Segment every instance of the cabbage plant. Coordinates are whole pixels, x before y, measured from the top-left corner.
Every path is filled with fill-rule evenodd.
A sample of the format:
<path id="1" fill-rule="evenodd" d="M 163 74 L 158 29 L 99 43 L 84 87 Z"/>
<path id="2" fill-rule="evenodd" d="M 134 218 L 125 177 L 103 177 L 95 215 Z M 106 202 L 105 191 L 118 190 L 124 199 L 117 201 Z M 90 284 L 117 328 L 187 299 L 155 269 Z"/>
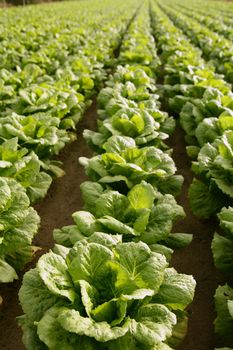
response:
<path id="1" fill-rule="evenodd" d="M 88 238 L 77 243 L 70 250 L 61 246 L 57 246 L 54 252 L 50 252 L 44 255 L 39 259 L 36 268 L 26 273 L 19 294 L 20 301 L 24 312 L 23 316 L 19 317 L 19 321 L 24 333 L 23 340 L 27 350 L 50 349 L 60 349 L 64 350 L 81 349 L 101 349 L 105 350 L 124 349 L 151 349 L 169 350 L 173 348 L 185 334 L 186 328 L 186 314 L 184 310 L 193 298 L 195 283 L 193 277 L 177 273 L 173 268 L 168 268 L 165 256 L 154 252 L 143 242 L 136 242 L 122 243 L 121 235 L 113 236 L 102 233 L 95 233 Z"/>

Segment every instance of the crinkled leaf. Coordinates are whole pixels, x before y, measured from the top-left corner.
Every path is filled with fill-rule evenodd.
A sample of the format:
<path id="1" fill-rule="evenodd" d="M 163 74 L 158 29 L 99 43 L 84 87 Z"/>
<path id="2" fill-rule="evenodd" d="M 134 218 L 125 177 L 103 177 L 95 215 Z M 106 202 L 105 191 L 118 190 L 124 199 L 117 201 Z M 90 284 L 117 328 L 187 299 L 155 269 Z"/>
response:
<path id="1" fill-rule="evenodd" d="M 194 292 L 196 284 L 194 278 L 191 276 L 177 273 L 174 268 L 166 269 L 164 279 L 162 284 L 157 294 L 152 298 L 153 302 L 162 304 L 174 310 L 184 310 L 192 301 L 194 296 Z"/>
<path id="2" fill-rule="evenodd" d="M 125 319 L 124 323 L 120 326 L 115 326 L 111 327 L 106 321 L 100 322 L 96 322 L 91 319 L 86 317 L 82 317 L 78 311 L 65 309 L 59 314 L 58 319 L 59 324 L 68 332 L 80 335 L 84 335 L 95 339 L 100 342 L 104 342 L 119 338 L 123 336 L 128 332 L 130 325 L 130 319 Z"/>
<path id="3" fill-rule="evenodd" d="M 80 348 L 86 350 L 92 350 L 96 349 L 96 343 L 86 337 L 81 337 L 76 334 L 72 333 L 70 329 L 64 329 L 60 322 L 60 319 L 65 312 L 70 310 L 64 307 L 54 306 L 45 313 L 43 317 L 40 321 L 37 326 L 37 332 L 39 337 L 41 341 L 46 344 L 49 349 L 54 350 L 74 350 Z"/>
<path id="4" fill-rule="evenodd" d="M 217 317 L 215 321 L 215 331 L 222 336 L 230 341 L 232 340 L 233 320 L 233 319 L 229 311 L 228 305 L 228 301 L 233 299 L 233 289 L 228 286 L 229 285 L 225 285 L 223 286 L 219 286 L 216 291 L 215 296 L 215 306 L 217 313 Z"/>
<path id="5" fill-rule="evenodd" d="M 110 249 L 101 245 L 97 243 L 82 244 L 80 241 L 75 247 L 68 257 L 72 260 L 68 264 L 68 271 L 70 274 L 75 285 L 79 284 L 79 280 L 84 280 L 99 290 L 104 289 L 107 282 L 109 282 L 109 269 L 106 264 L 113 258 L 113 254 Z"/>
<path id="6" fill-rule="evenodd" d="M 211 246 L 215 264 L 218 269 L 230 275 L 232 274 L 233 264 L 233 239 L 230 239 L 215 233 L 212 242 Z"/>
<path id="7" fill-rule="evenodd" d="M 60 256 L 51 252 L 44 255 L 39 259 L 38 264 L 38 271 L 41 278 L 47 287 L 54 295 L 61 296 L 67 298 L 72 302 L 76 299 L 76 295 L 72 281 L 67 271 L 67 266 L 65 260 Z"/>
<path id="8" fill-rule="evenodd" d="M 106 152 L 120 153 L 126 149 L 136 147 L 136 144 L 133 138 L 124 136 L 113 136 L 108 139 L 108 140 L 103 146 Z"/>
<path id="9" fill-rule="evenodd" d="M 156 294 L 162 282 L 164 274 L 164 270 L 167 265 L 166 259 L 161 254 L 152 253 L 147 245 L 141 242 L 137 243 L 131 242 L 117 245 L 115 249 L 115 260 L 108 263 L 112 269 L 116 271 L 117 275 L 115 286 L 119 294 L 130 294 L 139 288 L 140 289 L 152 289 Z"/>
<path id="10" fill-rule="evenodd" d="M 100 196 L 96 201 L 95 203 L 96 207 L 95 215 L 98 219 L 99 218 L 103 216 L 111 216 L 117 219 L 121 219 L 124 217 L 124 213 L 128 205 L 128 201 L 126 197 L 118 192 L 116 191 L 108 191 Z"/>
<path id="11" fill-rule="evenodd" d="M 22 306 L 24 312 L 30 320 L 35 321 L 39 321 L 43 316 L 45 312 L 57 302 L 58 296 L 52 293 L 46 286 L 41 278 L 37 269 L 34 269 L 27 272 L 24 276 L 22 285 L 19 292 L 19 299 Z"/>
<path id="12" fill-rule="evenodd" d="M 131 331 L 135 338 L 141 343 L 152 347 L 161 342 L 167 339 L 172 333 L 172 329 L 176 322 L 176 318 L 175 314 L 170 311 L 166 306 L 159 304 L 148 304 L 139 308 L 136 316 L 135 321 L 132 322 Z"/>
<path id="13" fill-rule="evenodd" d="M 81 188 L 82 195 L 85 205 L 85 206 L 88 210 L 94 214 L 93 210 L 94 210 L 96 201 L 103 192 L 103 190 L 102 186 L 98 183 L 89 181 L 84 181 L 80 186 L 80 190 Z"/>
<path id="14" fill-rule="evenodd" d="M 71 247 L 78 241 L 87 237 L 82 234 L 81 233 L 76 225 L 68 225 L 70 226 L 65 226 L 60 229 L 55 229 L 53 232 L 53 236 L 56 243 L 63 245 L 67 247 Z"/>

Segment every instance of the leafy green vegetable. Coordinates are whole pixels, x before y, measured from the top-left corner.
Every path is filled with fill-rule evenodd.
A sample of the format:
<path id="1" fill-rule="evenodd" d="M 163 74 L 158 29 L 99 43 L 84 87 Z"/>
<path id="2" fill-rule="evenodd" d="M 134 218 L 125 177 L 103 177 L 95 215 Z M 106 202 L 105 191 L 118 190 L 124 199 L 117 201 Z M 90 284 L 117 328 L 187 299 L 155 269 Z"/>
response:
<path id="1" fill-rule="evenodd" d="M 219 286 L 216 291 L 215 298 L 215 305 L 217 313 L 217 317 L 215 321 L 215 331 L 226 339 L 231 341 L 232 337 L 233 319 L 232 307 L 233 303 L 233 290 L 227 284 L 223 286 Z"/>
<path id="2" fill-rule="evenodd" d="M 190 243 L 192 236 L 187 234 L 171 234 L 173 223 L 185 216 L 184 211 L 176 202 L 173 196 L 168 194 L 164 195 L 160 193 L 148 183 L 144 181 L 136 185 L 129 191 L 127 196 L 116 191 L 105 189 L 97 183 L 88 181 L 83 183 L 81 187 L 82 194 L 85 201 L 85 208 L 89 211 L 79 211 L 73 214 L 73 218 L 76 224 L 65 227 L 59 230 L 54 230 L 54 238 L 57 243 L 70 247 L 76 242 L 81 240 L 97 231 L 104 232 L 111 234 L 122 234 L 124 241 L 135 240 L 139 239 L 150 245 L 162 245 L 152 248 L 161 252 L 165 249 L 167 256 L 171 256 L 168 248 L 161 246 L 164 245 L 173 248 L 183 247 Z"/>
<path id="3" fill-rule="evenodd" d="M 38 229 L 39 218 L 35 210 L 30 205 L 29 200 L 23 187 L 13 179 L 0 177 L 0 194 L 1 192 L 0 201 L 0 281 L 5 283 L 8 282 L 12 282 L 17 276 L 16 271 L 22 269 L 25 264 L 31 260 L 35 247 L 31 247 L 32 240 Z"/>
<path id="4" fill-rule="evenodd" d="M 212 244 L 212 250 L 216 267 L 227 274 L 231 275 L 232 271 L 233 263 L 233 207 L 223 208 L 218 215 L 220 222 L 220 226 L 223 230 L 224 234 L 222 236 L 215 232 Z"/>
<path id="5" fill-rule="evenodd" d="M 195 282 L 191 276 L 179 275 L 174 269 L 167 269 L 166 259 L 160 254 L 151 251 L 147 245 L 141 242 L 121 243 L 119 238 L 114 240 L 108 234 L 96 233 L 94 235 L 75 244 L 65 259 L 61 256 L 51 252 L 40 258 L 37 267 L 25 274 L 19 296 L 25 315 L 18 318 L 23 329 L 25 346 L 29 349 L 34 349 L 37 343 L 38 348 L 43 349 L 45 345 L 50 348 L 61 348 L 74 349 L 81 346 L 85 349 L 117 349 L 127 341 L 129 345 L 134 344 L 135 348 L 146 347 L 164 349 L 170 349 L 165 343 L 172 336 L 174 327 L 177 323 L 176 309 L 184 310 L 193 297 Z M 29 305 L 33 297 L 33 308 Z M 174 297 L 174 288 L 177 292 Z"/>
<path id="6" fill-rule="evenodd" d="M 156 186 L 160 189 L 160 182 L 167 180 L 172 182 L 176 168 L 174 162 L 168 154 L 153 146 L 140 148 L 140 149 L 134 146 L 128 147 L 122 142 L 121 150 L 119 153 L 111 152 L 107 152 L 102 155 L 92 157 L 90 159 L 82 157 L 80 158 L 80 162 L 85 168 L 86 173 L 93 181 L 97 181 L 101 183 L 111 183 L 120 186 L 119 182 L 124 182 L 127 187 L 130 188 L 134 185 L 144 180 Z M 113 136 L 108 139 L 105 147 L 108 148 L 115 144 L 115 142 L 125 139 L 119 135 L 118 137 Z"/>
<path id="7" fill-rule="evenodd" d="M 43 171 L 43 162 L 40 161 L 38 157 L 34 152 L 30 152 L 30 154 L 26 148 L 19 148 L 18 142 L 18 138 L 13 138 L 6 141 L 0 145 L 0 176 L 7 177 L 11 177 L 15 179 L 25 187 L 31 202 L 34 202 L 42 198 L 46 195 L 47 191 L 51 184 L 52 180 L 51 176 Z"/>

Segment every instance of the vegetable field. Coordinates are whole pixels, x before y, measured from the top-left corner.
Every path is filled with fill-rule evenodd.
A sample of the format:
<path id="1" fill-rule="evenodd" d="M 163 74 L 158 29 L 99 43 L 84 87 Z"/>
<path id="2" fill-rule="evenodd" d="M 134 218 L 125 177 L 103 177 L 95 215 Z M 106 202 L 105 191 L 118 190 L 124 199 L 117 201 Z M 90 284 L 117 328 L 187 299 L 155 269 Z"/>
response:
<path id="1" fill-rule="evenodd" d="M 232 3 L 215 1 L 153 0 L 138 1 L 128 0 L 83 0 L 5 9 L 0 10 L 0 287 L 0 350 L 15 350 L 233 350 L 233 44 L 233 7 Z"/>

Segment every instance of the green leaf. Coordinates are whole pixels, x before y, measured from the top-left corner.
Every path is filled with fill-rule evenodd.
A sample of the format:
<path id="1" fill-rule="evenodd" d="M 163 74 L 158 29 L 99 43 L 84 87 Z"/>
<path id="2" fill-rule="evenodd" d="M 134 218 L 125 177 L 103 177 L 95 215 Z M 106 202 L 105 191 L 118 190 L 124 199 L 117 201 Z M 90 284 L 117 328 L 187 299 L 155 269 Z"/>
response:
<path id="1" fill-rule="evenodd" d="M 109 350 L 118 350 L 122 349 L 127 350 L 138 350 L 138 343 L 132 335 L 128 332 L 126 335 L 122 337 L 112 341 L 108 342 L 108 346 Z"/>
<path id="2" fill-rule="evenodd" d="M 214 236 L 211 246 L 213 254 L 215 264 L 218 269 L 230 275 L 232 274 L 233 264 L 233 239 L 230 239 L 215 233 Z"/>
<path id="3" fill-rule="evenodd" d="M 96 207 L 95 215 L 98 219 L 99 218 L 103 216 L 111 216 L 117 219 L 123 219 L 125 213 L 124 213 L 128 205 L 128 201 L 126 197 L 118 192 L 116 191 L 107 191 L 107 192 L 103 194 L 97 199 L 95 203 Z"/>
<path id="4" fill-rule="evenodd" d="M 150 248 L 153 252 L 161 254 L 165 256 L 167 261 L 170 261 L 171 259 L 172 253 L 173 255 L 173 250 L 169 248 L 168 247 L 161 244 L 152 244 L 148 246 L 150 247 Z"/>
<path id="5" fill-rule="evenodd" d="M 200 181 L 196 179 L 194 179 L 189 189 L 189 193 L 190 205 L 192 210 L 195 215 L 201 218 L 208 218 L 212 215 L 219 211 L 222 206 L 224 206 L 224 198 L 222 194 L 214 188 L 210 186 L 208 186 Z"/>
<path id="6" fill-rule="evenodd" d="M 152 289 L 156 294 L 162 282 L 164 274 L 164 270 L 167 265 L 166 259 L 161 254 L 152 253 L 147 245 L 141 242 L 137 243 L 132 242 L 117 245 L 115 249 L 115 259 L 107 264 L 117 273 L 115 285 L 118 294 L 131 294 L 138 289 Z"/>
<path id="7" fill-rule="evenodd" d="M 11 197 L 11 190 L 9 184 L 7 183 L 7 179 L 1 178 L 0 176 L 0 211 L 2 211 L 7 204 Z"/>
<path id="8" fill-rule="evenodd" d="M 96 201 L 103 192 L 103 190 L 102 186 L 98 183 L 89 181 L 84 181 L 80 186 L 80 190 L 81 188 L 82 195 L 85 205 L 85 206 L 91 213 L 96 214 L 92 211 L 94 211 Z M 94 209 L 93 207 L 94 205 Z"/>
<path id="9" fill-rule="evenodd" d="M 137 212 L 137 217 L 135 221 L 134 222 L 133 227 L 137 232 L 141 233 L 145 231 L 148 224 L 151 211 L 150 209 L 145 208 L 143 209 L 138 209 Z"/>
<path id="10" fill-rule="evenodd" d="M 30 322 L 38 321 L 42 318 L 45 312 L 56 303 L 58 299 L 57 295 L 51 293 L 51 292 L 46 286 L 41 278 L 37 269 L 34 269 L 27 272 L 24 276 L 22 285 L 19 292 L 19 299 L 23 309 L 23 312 L 28 316 L 26 317 L 32 321 Z"/>
<path id="11" fill-rule="evenodd" d="M 12 282 L 16 279 L 18 279 L 17 273 L 16 272 L 12 266 L 11 266 L 5 261 L 1 259 L 0 260 L 0 282 L 3 283 L 7 283 Z"/>
<path id="12" fill-rule="evenodd" d="M 40 172 L 36 177 L 35 182 L 31 183 L 29 187 L 27 189 L 27 193 L 30 199 L 31 203 L 34 203 L 40 199 L 44 198 L 45 197 L 50 186 L 52 182 L 52 177 L 44 172 Z"/>
<path id="13" fill-rule="evenodd" d="M 194 278 L 191 276 L 186 275 L 177 273 L 174 268 L 166 269 L 165 274 L 164 280 L 157 294 L 152 298 L 153 302 L 162 304 L 174 310 L 184 310 L 192 301 L 194 296 L 194 292 L 196 284 Z"/>
<path id="14" fill-rule="evenodd" d="M 70 262 L 68 262 L 68 271 L 70 274 L 75 285 L 78 285 L 80 280 L 84 280 L 95 287 L 96 289 L 100 290 L 105 287 L 105 283 L 107 283 L 109 278 L 109 269 L 106 264 L 113 259 L 113 254 L 110 249 L 101 245 L 97 243 L 90 243 L 85 245 L 80 242 L 75 246 L 74 250 L 70 252 Z M 68 258 L 69 261 L 69 255 Z"/>
<path id="15" fill-rule="evenodd" d="M 96 288 L 91 285 L 86 281 L 84 280 L 80 280 L 79 282 L 81 297 L 83 305 L 88 316 L 91 317 L 91 313 L 94 308 L 96 304 L 99 299 L 99 294 Z"/>
<path id="16" fill-rule="evenodd" d="M 96 308 L 91 311 L 91 315 L 93 319 L 97 322 L 101 322 L 105 321 L 108 323 L 112 326 L 116 326 L 121 324 L 124 320 L 126 316 L 127 306 L 127 302 L 123 300 L 117 299 L 113 299 L 111 300 L 106 302 L 102 304 L 97 306 Z"/>
<path id="17" fill-rule="evenodd" d="M 220 221 L 220 225 L 228 234 L 229 232 L 232 237 L 233 235 L 233 208 L 231 207 L 227 208 L 222 208 L 221 212 L 218 215 L 218 217 Z"/>
<path id="18" fill-rule="evenodd" d="M 99 226 L 97 225 L 95 217 L 90 213 L 86 211 L 78 211 L 74 213 L 73 212 L 72 217 L 74 221 L 81 233 L 85 235 L 85 236 L 89 236 L 96 231 L 98 231 Z"/>
<path id="19" fill-rule="evenodd" d="M 167 246 L 173 249 L 178 248 L 183 248 L 190 244 L 193 238 L 193 236 L 192 234 L 182 233 L 172 233 L 167 237 L 166 242 Z"/>
<path id="20" fill-rule="evenodd" d="M 169 347 L 170 346 L 175 349 L 179 346 L 181 342 L 184 338 L 187 332 L 188 328 L 188 317 L 186 312 L 184 311 L 177 311 L 173 312 L 176 314 L 177 321 L 176 325 L 174 325 L 172 332 L 172 338 L 171 336 L 168 340 Z"/>
<path id="21" fill-rule="evenodd" d="M 233 121 L 232 116 L 220 115 L 218 119 L 218 123 L 220 128 L 223 132 L 226 130 L 233 130 Z"/>
<path id="22" fill-rule="evenodd" d="M 149 184 L 142 180 L 141 184 L 135 185 L 129 192 L 127 197 L 128 197 L 131 206 L 135 209 L 142 209 L 146 208 L 151 209 L 156 195 L 154 188 Z"/>
<path id="23" fill-rule="evenodd" d="M 158 304 L 149 304 L 139 308 L 136 316 L 135 321 L 132 322 L 131 331 L 133 335 L 139 342 L 148 346 L 155 347 L 159 343 L 167 339 L 172 333 L 172 329 L 176 322 L 176 318 L 175 314 L 170 311 L 166 306 Z"/>
<path id="24" fill-rule="evenodd" d="M 39 259 L 38 264 L 38 271 L 41 278 L 47 287 L 54 295 L 61 296 L 67 298 L 72 302 L 74 302 L 76 295 L 72 281 L 67 271 L 67 266 L 64 259 L 60 256 L 51 252 L 44 255 Z"/>
<path id="25" fill-rule="evenodd" d="M 105 227 L 104 228 L 110 231 L 110 232 L 117 233 L 124 235 L 136 236 L 139 235 L 134 229 L 118 220 L 110 216 L 107 216 L 107 215 L 100 218 L 96 221 Z"/>
<path id="26" fill-rule="evenodd" d="M 53 232 L 53 237 L 56 243 L 63 245 L 67 247 L 73 247 L 73 246 L 76 242 L 85 238 L 87 237 L 82 234 L 81 233 L 76 225 L 68 225 L 70 226 L 65 226 L 60 229 L 55 229 Z"/>
<path id="27" fill-rule="evenodd" d="M 173 175 L 173 176 L 162 178 L 158 181 L 157 180 L 157 185 L 156 185 L 161 193 L 166 194 L 166 193 L 176 196 L 181 192 L 181 190 L 183 183 L 184 179 L 182 175 Z"/>
<path id="28" fill-rule="evenodd" d="M 60 322 L 60 318 L 67 310 L 71 311 L 64 307 L 54 306 L 48 310 L 40 321 L 37 326 L 37 332 L 39 337 L 42 342 L 46 344 L 49 349 L 53 350 L 57 349 L 58 350 L 74 350 L 80 346 L 83 349 L 94 350 L 94 343 L 92 347 L 86 348 L 83 343 L 84 339 L 73 333 L 69 330 L 64 329 Z M 88 343 L 91 340 L 85 339 Z"/>
<path id="29" fill-rule="evenodd" d="M 166 240 L 172 229 L 173 223 L 179 219 L 184 217 L 185 215 L 183 208 L 177 204 L 175 198 L 172 196 L 167 194 L 162 196 L 160 196 L 157 202 L 153 207 L 151 211 L 149 222 L 145 231 L 141 235 L 141 240 L 149 244 L 154 244 L 162 240 Z"/>
<path id="30" fill-rule="evenodd" d="M 119 338 L 125 335 L 128 331 L 130 327 L 130 319 L 125 319 L 124 323 L 120 326 L 115 326 L 111 327 L 107 322 L 96 322 L 91 319 L 86 317 L 82 317 L 78 311 L 63 308 L 65 309 L 59 314 L 58 319 L 59 324 L 67 331 L 73 333 L 80 335 L 84 335 L 95 339 L 100 342 L 104 342 Z"/>
<path id="31" fill-rule="evenodd" d="M 122 236 L 120 235 L 115 234 L 113 235 L 101 232 L 96 232 L 91 235 L 91 236 L 87 238 L 87 241 L 90 243 L 97 243 L 102 245 L 106 247 L 111 249 L 119 243 L 122 243 Z"/>
<path id="32" fill-rule="evenodd" d="M 217 313 L 217 317 L 215 321 L 215 331 L 226 339 L 230 341 L 232 340 L 233 320 L 233 319 L 229 311 L 228 305 L 228 301 L 233 299 L 233 289 L 231 288 L 230 288 L 227 284 L 223 286 L 219 286 L 216 291 L 215 298 L 215 306 Z"/>
<path id="33" fill-rule="evenodd" d="M 17 317 L 18 324 L 20 325 L 23 331 L 23 337 L 22 339 L 26 349 L 29 350 L 47 350 L 47 346 L 43 343 L 40 340 L 37 334 L 37 326 L 28 320 L 27 316 L 23 315 L 24 316 Z"/>

